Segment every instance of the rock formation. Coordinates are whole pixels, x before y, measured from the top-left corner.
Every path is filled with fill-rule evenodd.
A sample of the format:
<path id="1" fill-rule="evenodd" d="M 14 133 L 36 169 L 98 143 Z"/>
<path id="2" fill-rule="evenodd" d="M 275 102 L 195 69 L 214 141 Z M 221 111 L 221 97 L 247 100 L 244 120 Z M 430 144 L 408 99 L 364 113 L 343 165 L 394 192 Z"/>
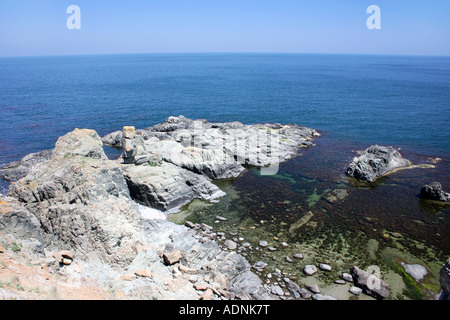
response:
<path id="1" fill-rule="evenodd" d="M 411 163 L 402 157 L 399 151 L 392 147 L 389 147 L 374 145 L 362 151 L 359 152 L 359 156 L 354 158 L 346 169 L 346 175 L 362 180 L 372 182 L 377 178 L 384 175 L 397 168 L 409 166 Z"/>
<path id="2" fill-rule="evenodd" d="M 240 122 L 224 123 L 210 123 L 204 120 L 193 120 L 181 116 L 177 117 L 169 117 L 165 122 L 145 129 L 137 130 L 133 127 L 124 127 L 122 134 L 115 132 L 101 138 L 104 143 L 117 145 L 121 137 L 122 154 L 121 159 L 122 167 L 132 198 L 141 204 L 166 211 L 180 207 L 195 198 L 206 200 L 214 200 L 224 195 L 211 180 L 237 177 L 245 170 L 244 165 L 261 167 L 262 173 L 271 174 L 276 173 L 279 163 L 288 159 L 296 154 L 298 148 L 312 145 L 311 139 L 319 135 L 315 130 L 295 125 L 270 124 L 244 125 Z"/>
<path id="3" fill-rule="evenodd" d="M 441 184 L 438 182 L 432 182 L 434 183 L 424 185 L 421 190 L 421 197 L 425 199 L 435 200 L 439 201 L 448 202 L 450 201 L 450 193 L 444 191 Z"/>
<path id="4" fill-rule="evenodd" d="M 124 252 L 129 251 L 140 242 L 140 236 L 138 222 L 140 216 L 137 205 L 130 197 L 127 185 L 121 170 L 118 164 L 107 159 L 99 136 L 93 130 L 77 129 L 58 139 L 50 159 L 31 168 L 27 176 L 11 184 L 8 195 L 14 197 L 24 204 L 28 210 L 36 215 L 42 225 L 44 241 L 48 245 L 59 247 L 71 247 L 85 255 L 94 255 L 107 261 L 121 263 L 121 259 L 126 264 L 134 255 L 127 256 Z"/>
<path id="5" fill-rule="evenodd" d="M 293 125 L 263 125 L 245 126 L 241 123 L 213 124 L 204 121 L 192 120 L 181 117 L 171 117 L 165 122 L 138 132 L 132 127 L 125 127 L 119 139 L 123 150 L 120 160 L 109 160 L 103 150 L 103 142 L 94 130 L 77 129 L 59 138 L 53 150 L 47 152 L 20 174 L 22 178 L 11 184 L 7 197 L 3 197 L 0 202 L 0 230 L 28 238 L 34 237 L 46 251 L 56 252 L 52 258 L 68 271 L 84 262 L 97 280 L 137 298 L 215 298 L 270 299 L 260 279 L 251 271 L 248 263 L 239 253 L 223 251 L 215 241 L 198 237 L 191 229 L 162 220 L 149 220 L 139 203 L 163 210 L 170 210 L 197 198 L 213 200 L 225 194 L 212 183 L 212 179 L 238 176 L 244 170 L 244 165 L 265 166 L 277 164 L 295 155 L 298 147 L 311 145 L 311 139 L 318 134 L 313 130 Z M 193 286 L 191 281 L 179 277 L 178 272 L 190 274 L 198 285 Z M 152 286 L 142 280 L 147 277 L 152 277 Z M 206 277 L 212 285 L 204 285 L 201 277 Z M 114 275 L 118 272 L 123 273 L 118 281 Z M 15 226 L 20 226 L 22 233 L 17 233 Z M 135 274 L 146 274 L 145 278 Z M 19 165 L 29 163 L 23 160 Z"/>

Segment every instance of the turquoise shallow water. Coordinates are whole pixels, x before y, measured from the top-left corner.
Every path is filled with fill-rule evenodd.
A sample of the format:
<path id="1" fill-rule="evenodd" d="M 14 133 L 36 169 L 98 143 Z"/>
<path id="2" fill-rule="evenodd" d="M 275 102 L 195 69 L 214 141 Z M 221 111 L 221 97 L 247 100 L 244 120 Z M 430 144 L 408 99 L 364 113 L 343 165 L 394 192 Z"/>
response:
<path id="1" fill-rule="evenodd" d="M 429 282 L 436 284 L 438 264 L 450 254 L 450 212 L 447 206 L 420 200 L 418 194 L 422 184 L 439 180 L 447 190 L 450 186 L 450 153 L 448 124 L 450 119 L 450 57 L 283 54 L 143 54 L 10 58 L 0 58 L 0 164 L 16 160 L 31 152 L 52 148 L 58 137 L 78 127 L 95 129 L 101 135 L 121 129 L 124 124 L 142 128 L 164 121 L 170 114 L 221 122 L 238 120 L 246 124 L 268 122 L 295 123 L 317 129 L 323 135 L 315 140 L 316 147 L 301 150 L 301 155 L 281 165 L 277 176 L 261 177 L 256 170 L 249 170 L 236 180 L 217 182 L 229 189 L 229 195 L 214 206 L 195 203 L 189 210 L 190 218 L 213 223 L 216 214 L 227 216 L 232 222 L 224 229 L 255 240 L 261 236 L 286 240 L 294 248 L 318 253 L 309 259 L 341 260 L 340 267 L 359 261 L 363 265 L 382 261 L 393 271 L 392 261 L 420 260 L 433 272 Z M 433 169 L 416 169 L 400 171 L 371 185 L 356 185 L 342 174 L 357 150 L 363 149 L 375 143 L 400 147 L 403 155 L 414 163 L 427 163 L 428 156 L 443 158 Z M 309 221 L 297 229 L 290 228 L 309 211 L 313 214 Z M 255 253 L 249 259 L 259 259 L 262 255 Z M 335 202 L 332 196 L 343 197 Z M 293 253 L 279 250 L 281 254 Z"/>

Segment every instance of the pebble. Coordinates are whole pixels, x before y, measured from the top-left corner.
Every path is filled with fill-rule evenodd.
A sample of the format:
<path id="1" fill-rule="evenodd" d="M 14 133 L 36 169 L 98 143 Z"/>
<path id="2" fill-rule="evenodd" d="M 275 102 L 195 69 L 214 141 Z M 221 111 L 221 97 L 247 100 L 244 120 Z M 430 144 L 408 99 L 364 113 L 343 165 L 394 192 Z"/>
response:
<path id="1" fill-rule="evenodd" d="M 317 294 L 320 293 L 320 290 L 317 284 L 312 284 L 314 285 L 309 285 L 308 288 L 310 291 Z"/>
<path id="2" fill-rule="evenodd" d="M 202 223 L 201 222 L 200 227 L 203 231 L 209 231 L 213 230 L 213 227 L 204 223 Z"/>
<path id="3" fill-rule="evenodd" d="M 304 268 L 304 272 L 305 274 L 310 276 L 316 273 L 317 271 L 317 267 L 313 265 L 306 265 Z"/>
<path id="4" fill-rule="evenodd" d="M 346 281 L 351 282 L 353 282 L 353 279 L 352 275 L 351 275 L 348 273 L 344 272 L 343 274 L 342 272 L 341 278 Z"/>
<path id="5" fill-rule="evenodd" d="M 263 240 L 262 239 L 259 243 L 259 246 L 263 247 L 267 247 L 268 245 L 267 241 Z"/>
<path id="6" fill-rule="evenodd" d="M 187 221 L 185 222 L 185 226 L 186 226 L 190 228 L 194 228 L 195 226 L 195 224 L 189 221 Z"/>
<path id="7" fill-rule="evenodd" d="M 346 284 L 346 281 L 339 279 L 335 280 L 335 283 L 338 284 L 342 285 Z"/>
<path id="8" fill-rule="evenodd" d="M 326 295 L 318 294 L 316 294 L 311 297 L 315 300 L 337 300 L 336 298 Z"/>
<path id="9" fill-rule="evenodd" d="M 259 261 L 257 262 L 253 265 L 253 268 L 257 269 L 261 269 L 266 267 L 267 265 L 268 264 L 262 261 Z"/>
<path id="10" fill-rule="evenodd" d="M 320 269 L 324 271 L 331 271 L 332 268 L 331 267 L 329 264 L 321 263 L 320 262 L 319 267 Z"/>
<path id="11" fill-rule="evenodd" d="M 289 256 L 286 256 L 286 261 L 291 263 L 294 262 Z"/>
<path id="12" fill-rule="evenodd" d="M 355 295 L 359 295 L 358 296 L 362 293 L 362 289 L 358 287 L 354 286 L 352 286 L 349 290 L 349 292 Z"/>
<path id="13" fill-rule="evenodd" d="M 143 277 L 147 277 L 149 278 L 151 277 L 151 273 L 150 270 L 146 269 L 140 269 L 138 270 L 137 270 L 133 273 L 137 276 Z"/>
<path id="14" fill-rule="evenodd" d="M 214 296 L 214 294 L 212 290 L 210 289 L 212 288 L 208 288 L 203 294 L 199 296 L 199 300 L 213 300 Z"/>
<path id="15" fill-rule="evenodd" d="M 272 285 L 271 288 L 271 293 L 279 296 L 283 296 L 284 294 L 284 293 L 281 287 L 277 285 Z"/>
<path id="16" fill-rule="evenodd" d="M 216 220 L 223 221 L 227 221 L 228 219 L 224 217 L 218 215 L 217 217 L 216 215 Z"/>
<path id="17" fill-rule="evenodd" d="M 278 249 L 274 247 L 268 247 L 268 250 L 272 251 L 276 251 Z"/>
<path id="18" fill-rule="evenodd" d="M 303 255 L 300 253 L 296 253 L 298 254 L 294 254 L 293 257 L 297 259 L 303 259 Z"/>
<path id="19" fill-rule="evenodd" d="M 226 240 L 224 243 L 225 247 L 226 246 L 228 250 L 234 250 L 238 247 L 237 246 L 236 242 L 235 242 L 231 240 Z"/>
<path id="20" fill-rule="evenodd" d="M 194 283 L 193 287 L 197 290 L 204 291 L 208 289 L 210 287 L 205 283 L 201 282 L 197 282 L 195 283 Z"/>

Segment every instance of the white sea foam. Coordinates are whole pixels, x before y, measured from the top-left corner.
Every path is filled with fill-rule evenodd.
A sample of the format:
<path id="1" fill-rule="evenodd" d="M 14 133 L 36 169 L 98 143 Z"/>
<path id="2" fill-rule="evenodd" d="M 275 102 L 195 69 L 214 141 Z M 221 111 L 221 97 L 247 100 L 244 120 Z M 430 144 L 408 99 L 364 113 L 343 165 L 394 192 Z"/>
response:
<path id="1" fill-rule="evenodd" d="M 156 209 L 144 206 L 139 204 L 139 209 L 142 218 L 147 219 L 153 220 L 154 219 L 163 220 L 167 220 L 167 217 L 165 213 Z"/>

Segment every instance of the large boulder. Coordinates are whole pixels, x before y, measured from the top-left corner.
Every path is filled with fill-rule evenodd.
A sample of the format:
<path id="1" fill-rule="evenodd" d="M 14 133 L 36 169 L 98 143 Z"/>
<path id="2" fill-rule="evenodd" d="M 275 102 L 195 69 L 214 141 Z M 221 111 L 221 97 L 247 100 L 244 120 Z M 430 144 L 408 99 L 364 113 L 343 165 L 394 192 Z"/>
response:
<path id="1" fill-rule="evenodd" d="M 226 194 L 204 176 L 200 175 L 179 167 L 164 161 L 161 165 L 139 165 L 141 166 L 129 165 L 123 166 L 123 170 L 130 192 L 132 198 L 141 204 L 146 206 L 165 211 L 174 209 L 186 204 L 195 198 L 206 200 L 213 200 Z"/>
<path id="2" fill-rule="evenodd" d="M 398 150 L 390 146 L 389 147 L 376 145 L 374 145 L 364 150 L 359 152 L 359 156 L 354 158 L 346 169 L 346 175 L 371 182 L 380 177 L 397 168 L 410 166 L 411 164 L 408 160 L 403 158 Z"/>
<path id="3" fill-rule="evenodd" d="M 446 202 L 450 201 L 450 193 L 444 191 L 441 184 L 438 182 L 432 182 L 434 183 L 424 185 L 421 190 L 421 198 L 434 200 Z"/>
<path id="4" fill-rule="evenodd" d="M 108 159 L 104 152 L 102 142 L 100 138 L 95 130 L 87 129 L 80 129 L 76 128 L 75 130 L 59 138 L 56 143 L 54 148 L 53 153 L 55 157 L 63 157 L 78 156 L 87 157 L 95 159 Z"/>

